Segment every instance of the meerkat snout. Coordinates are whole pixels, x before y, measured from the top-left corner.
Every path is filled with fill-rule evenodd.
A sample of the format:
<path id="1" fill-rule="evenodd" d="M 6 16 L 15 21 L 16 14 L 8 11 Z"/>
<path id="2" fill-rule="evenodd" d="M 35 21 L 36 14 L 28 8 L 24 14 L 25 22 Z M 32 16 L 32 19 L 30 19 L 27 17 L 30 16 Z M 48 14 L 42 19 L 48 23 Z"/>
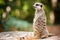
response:
<path id="1" fill-rule="evenodd" d="M 42 9 L 42 3 L 37 3 L 39 2 L 35 3 L 33 4 L 35 5 L 33 5 L 35 9 L 39 10 Z"/>

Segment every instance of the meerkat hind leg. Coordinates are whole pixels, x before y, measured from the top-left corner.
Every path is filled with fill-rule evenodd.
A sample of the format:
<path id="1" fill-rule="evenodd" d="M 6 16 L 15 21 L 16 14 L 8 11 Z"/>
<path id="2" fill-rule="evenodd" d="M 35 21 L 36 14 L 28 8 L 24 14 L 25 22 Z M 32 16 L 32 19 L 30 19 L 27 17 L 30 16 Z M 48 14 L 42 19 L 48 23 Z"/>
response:
<path id="1" fill-rule="evenodd" d="M 42 39 L 54 36 L 53 34 L 47 34 L 49 35 L 44 35 L 40 38 Z"/>
<path id="2" fill-rule="evenodd" d="M 44 35 L 40 38 L 43 39 L 48 37 L 48 35 Z"/>

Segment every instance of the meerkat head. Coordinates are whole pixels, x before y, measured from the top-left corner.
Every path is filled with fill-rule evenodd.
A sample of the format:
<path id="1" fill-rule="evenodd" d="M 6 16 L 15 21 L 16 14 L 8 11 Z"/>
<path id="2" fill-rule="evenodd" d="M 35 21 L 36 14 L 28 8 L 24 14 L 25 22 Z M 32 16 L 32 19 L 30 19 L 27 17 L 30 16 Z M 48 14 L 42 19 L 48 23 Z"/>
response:
<path id="1" fill-rule="evenodd" d="M 36 2 L 37 3 L 33 3 L 35 4 L 33 5 L 36 10 L 41 10 L 42 8 L 42 3 Z"/>

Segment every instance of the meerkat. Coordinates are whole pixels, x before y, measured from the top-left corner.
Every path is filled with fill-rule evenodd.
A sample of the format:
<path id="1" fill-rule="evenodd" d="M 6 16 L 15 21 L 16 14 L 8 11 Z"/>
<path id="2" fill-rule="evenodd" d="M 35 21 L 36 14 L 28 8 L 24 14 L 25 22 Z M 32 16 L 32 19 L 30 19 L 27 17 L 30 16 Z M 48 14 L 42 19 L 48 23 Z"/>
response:
<path id="1" fill-rule="evenodd" d="M 35 16 L 33 20 L 33 36 L 29 35 L 31 36 L 27 35 L 23 37 L 20 37 L 20 40 L 37 40 L 43 38 L 47 38 L 49 35 L 49 33 L 46 26 L 46 17 L 45 12 L 44 12 L 42 3 L 37 3 L 39 2 L 36 3 L 33 5 L 35 9 Z"/>
<path id="2" fill-rule="evenodd" d="M 49 33 L 46 26 L 46 17 L 45 12 L 44 12 L 42 3 L 39 3 L 37 2 L 33 5 L 35 9 L 35 16 L 33 22 L 33 26 L 34 34 L 34 38 L 35 38 L 39 39 L 44 37 L 48 37 Z"/>

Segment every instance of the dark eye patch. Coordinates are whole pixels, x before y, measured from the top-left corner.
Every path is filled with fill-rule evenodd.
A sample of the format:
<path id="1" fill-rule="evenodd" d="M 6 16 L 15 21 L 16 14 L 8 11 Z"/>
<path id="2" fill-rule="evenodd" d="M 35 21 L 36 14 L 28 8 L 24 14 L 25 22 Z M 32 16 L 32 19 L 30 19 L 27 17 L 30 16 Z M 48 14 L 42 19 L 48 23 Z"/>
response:
<path id="1" fill-rule="evenodd" d="M 36 6 L 39 6 L 39 4 L 36 4 Z"/>
<path id="2" fill-rule="evenodd" d="M 42 5 L 39 6 L 42 7 Z"/>

